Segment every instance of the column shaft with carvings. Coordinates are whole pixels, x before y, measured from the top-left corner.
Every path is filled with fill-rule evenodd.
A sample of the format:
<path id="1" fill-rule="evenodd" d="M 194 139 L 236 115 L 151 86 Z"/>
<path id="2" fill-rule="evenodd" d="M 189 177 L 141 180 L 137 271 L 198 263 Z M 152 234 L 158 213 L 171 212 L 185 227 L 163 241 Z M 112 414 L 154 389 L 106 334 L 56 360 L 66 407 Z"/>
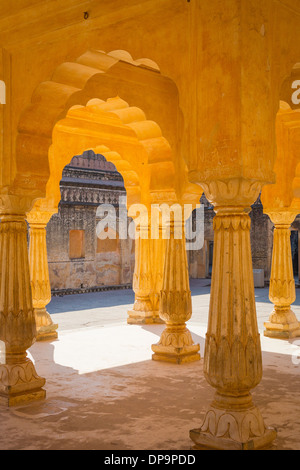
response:
<path id="1" fill-rule="evenodd" d="M 132 310 L 128 311 L 128 315 L 127 324 L 150 324 L 154 323 L 154 319 L 152 303 L 150 298 L 152 283 L 152 279 L 150 261 L 150 237 L 148 224 L 142 224 L 137 227 L 137 233 L 138 235 L 135 241 L 135 267 L 133 279 L 133 289 L 135 293 L 135 302 Z"/>
<path id="2" fill-rule="evenodd" d="M 293 271 L 291 247 L 290 234 L 290 226 L 297 214 L 288 211 L 284 212 L 283 211 L 270 213 L 269 215 L 274 224 L 272 263 L 269 291 L 270 300 L 274 305 L 274 309 L 270 316 L 269 321 L 264 324 L 265 328 L 264 335 L 268 337 L 287 339 L 300 336 L 300 325 L 294 313 L 291 309 L 291 304 L 296 300 L 295 285 Z"/>
<path id="3" fill-rule="evenodd" d="M 151 283 L 152 284 L 150 297 L 152 302 L 153 310 L 154 323 L 163 323 L 163 320 L 159 317 L 160 301 L 160 294 L 163 286 L 164 264 L 165 260 L 166 244 L 166 239 L 164 238 L 163 231 L 162 227 L 160 225 L 158 237 L 151 239 L 150 250 L 150 254 L 151 272 L 152 276 Z"/>
<path id="4" fill-rule="evenodd" d="M 51 291 L 49 275 L 46 238 L 46 226 L 54 212 L 39 212 L 37 209 L 28 214 L 27 219 L 30 225 L 30 245 L 29 247 L 30 273 L 33 305 L 36 323 L 38 341 L 51 340 L 57 339 L 58 336 L 57 331 L 58 325 L 54 324 L 46 308 L 51 300 Z"/>
<path id="5" fill-rule="evenodd" d="M 256 183 L 237 179 L 226 182 L 214 182 L 210 185 L 203 185 L 207 198 L 215 205 L 214 232 L 214 250 L 209 319 L 206 340 L 204 363 L 205 376 L 210 385 L 216 389 L 215 398 L 207 412 L 201 428 L 192 430 L 190 435 L 197 448 L 207 447 L 217 449 L 242 449 L 261 448 L 269 445 L 277 435 L 274 430 L 266 428 L 259 409 L 254 405 L 250 391 L 258 385 L 262 377 L 262 363 L 260 337 L 257 324 L 250 239 L 250 206 L 257 198 L 261 186 Z"/>
<path id="6" fill-rule="evenodd" d="M 0 229 L 0 339 L 5 345 L 4 359 L 0 365 L 0 403 L 9 406 L 19 405 L 28 402 L 45 398 L 45 392 L 42 387 L 45 383 L 45 379 L 39 377 L 32 362 L 27 356 L 27 351 L 36 339 L 36 329 L 31 292 L 27 240 L 27 226 L 25 216 L 25 211 L 20 210 L 17 198 L 13 196 L 13 201 L 7 201 L 10 210 L 2 209 Z"/>
<path id="7" fill-rule="evenodd" d="M 166 327 L 161 336 L 159 343 L 152 345 L 153 355 L 153 360 L 170 362 L 179 364 L 189 362 L 200 360 L 200 346 L 194 343 L 190 332 L 186 326 L 186 322 L 191 318 L 192 312 L 192 308 L 191 293 L 189 285 L 189 277 L 186 252 L 184 223 L 181 221 L 171 220 L 170 225 L 169 236 L 166 243 L 166 248 L 163 283 L 160 298 L 160 318 L 166 322 Z M 177 228 L 182 233 L 180 238 L 175 235 Z"/>

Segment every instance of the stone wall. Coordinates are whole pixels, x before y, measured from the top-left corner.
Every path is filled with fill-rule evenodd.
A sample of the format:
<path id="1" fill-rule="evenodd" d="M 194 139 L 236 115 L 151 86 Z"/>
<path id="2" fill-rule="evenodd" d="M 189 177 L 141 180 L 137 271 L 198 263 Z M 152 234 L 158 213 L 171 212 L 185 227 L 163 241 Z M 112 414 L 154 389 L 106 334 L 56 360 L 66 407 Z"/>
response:
<path id="1" fill-rule="evenodd" d="M 272 257 L 273 239 L 273 224 L 268 216 L 263 213 L 263 207 L 259 198 L 252 207 L 252 211 L 250 212 L 251 222 L 251 230 L 250 234 L 251 238 L 251 244 L 253 267 L 255 269 L 263 269 L 265 281 L 269 281 L 271 270 Z"/>
<path id="2" fill-rule="evenodd" d="M 250 214 L 251 220 L 251 242 L 253 269 L 263 269 L 265 281 L 269 280 L 271 270 L 273 239 L 273 225 L 268 216 L 263 213 L 263 207 L 259 198 L 252 207 Z M 211 273 L 212 256 L 214 235 L 213 230 L 213 220 L 215 213 L 212 206 L 207 200 L 203 194 L 200 201 L 204 206 L 205 210 L 204 227 L 204 247 L 200 250 L 188 252 L 189 272 L 191 278 L 203 278 L 210 277 Z"/>
<path id="3" fill-rule="evenodd" d="M 213 219 L 215 214 L 213 210 L 213 206 L 211 205 L 203 194 L 199 202 L 204 205 L 204 241 L 203 248 L 199 250 L 189 251 L 188 252 L 189 273 L 191 279 L 197 279 L 206 278 L 210 277 L 210 267 L 211 261 L 210 246 L 210 242 L 213 242 L 214 237 L 213 228 Z M 195 232 L 196 228 L 193 224 L 193 229 Z"/>

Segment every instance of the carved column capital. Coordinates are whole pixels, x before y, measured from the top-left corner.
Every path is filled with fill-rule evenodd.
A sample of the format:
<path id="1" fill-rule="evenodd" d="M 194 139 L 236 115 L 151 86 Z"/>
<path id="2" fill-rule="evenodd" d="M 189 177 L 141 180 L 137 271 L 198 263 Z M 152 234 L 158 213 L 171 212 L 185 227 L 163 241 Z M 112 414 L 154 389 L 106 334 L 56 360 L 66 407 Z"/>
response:
<path id="1" fill-rule="evenodd" d="M 290 227 L 293 222 L 298 214 L 299 213 L 295 211 L 285 210 L 274 210 L 270 209 L 270 210 L 264 208 L 264 213 L 266 213 L 270 218 L 274 225 L 278 228 L 285 228 L 290 229 Z"/>
<path id="2" fill-rule="evenodd" d="M 53 215 L 57 213 L 57 210 L 43 210 L 41 211 L 34 208 L 28 213 L 27 214 L 27 220 L 31 227 L 42 228 L 46 228 L 46 227 L 50 220 Z"/>
<path id="3" fill-rule="evenodd" d="M 7 214 L 11 216 L 14 215 L 19 215 L 23 216 L 29 211 L 31 210 L 34 200 L 31 196 L 24 196 L 5 194 L 0 194 L 0 216 Z"/>
<path id="4" fill-rule="evenodd" d="M 214 180 L 207 182 L 198 183 L 203 187 L 206 197 L 214 206 L 215 212 L 230 212 L 231 210 L 248 212 L 251 210 L 251 206 L 257 199 L 261 190 L 263 183 L 255 180 L 246 179 L 241 177 L 239 178 L 233 178 L 221 180 Z"/>

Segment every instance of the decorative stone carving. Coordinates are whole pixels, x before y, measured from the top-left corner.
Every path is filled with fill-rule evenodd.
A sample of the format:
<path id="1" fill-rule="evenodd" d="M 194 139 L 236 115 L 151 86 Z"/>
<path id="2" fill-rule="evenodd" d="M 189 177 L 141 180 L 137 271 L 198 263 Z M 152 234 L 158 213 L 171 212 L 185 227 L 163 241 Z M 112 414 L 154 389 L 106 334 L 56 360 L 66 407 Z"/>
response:
<path id="1" fill-rule="evenodd" d="M 265 427 L 259 411 L 253 404 L 250 390 L 257 386 L 262 376 L 262 362 L 260 340 L 257 324 L 255 302 L 250 240 L 250 206 L 257 198 L 260 188 L 259 182 L 235 179 L 225 182 L 216 181 L 211 185 L 203 187 L 209 200 L 214 203 L 216 215 L 214 219 L 214 254 L 210 306 L 204 361 L 204 373 L 207 380 L 217 391 L 215 398 L 208 411 L 200 429 L 192 430 L 190 435 L 197 448 L 208 447 L 218 449 L 248 449 L 268 446 L 276 436 L 276 431 Z"/>
<path id="2" fill-rule="evenodd" d="M 141 224 L 136 227 L 137 233 L 138 235 L 135 241 L 135 268 L 133 278 L 133 289 L 135 293 L 135 302 L 132 310 L 128 311 L 128 318 L 127 320 L 128 324 L 150 324 L 154 322 L 153 309 L 150 297 L 152 282 L 152 277 L 150 267 L 150 249 L 149 224 Z"/>
<path id="3" fill-rule="evenodd" d="M 235 398 L 234 402 L 240 409 L 232 409 L 229 414 L 228 411 L 218 407 L 218 400 L 216 399 L 212 407 L 207 413 L 201 429 L 191 431 L 191 437 L 194 442 L 199 442 L 197 449 L 209 447 L 215 449 L 223 448 L 227 450 L 250 450 L 264 447 L 266 443 L 266 436 L 276 438 L 276 431 L 266 427 L 260 412 L 258 408 L 254 406 L 250 397 L 246 396 L 239 399 Z M 220 400 L 224 406 L 225 397 L 220 397 Z M 228 398 L 228 407 L 233 406 L 230 402 L 230 398 Z"/>
<path id="4" fill-rule="evenodd" d="M 273 239 L 273 246 L 272 265 L 269 290 L 269 298 L 274 305 L 274 309 L 270 316 L 269 321 L 265 323 L 265 328 L 264 335 L 270 337 L 284 339 L 288 339 L 300 336 L 300 325 L 294 313 L 290 307 L 296 298 L 292 261 L 290 234 L 290 226 L 297 214 L 289 211 L 269 212 L 268 214 L 275 225 Z"/>
<path id="5" fill-rule="evenodd" d="M 264 336 L 286 339 L 292 338 L 300 335 L 300 325 L 290 306 L 295 300 L 295 285 L 293 273 L 290 233 L 290 227 L 296 216 L 300 211 L 299 182 L 297 170 L 300 160 L 299 143 L 300 129 L 300 113 L 296 110 L 291 110 L 287 103 L 281 102 L 276 121 L 276 131 L 277 153 L 274 169 L 276 176 L 276 184 L 265 186 L 262 190 L 261 198 L 264 210 L 274 224 L 272 262 L 269 292 L 269 298 L 274 305 L 274 309 L 269 319 L 265 324 Z"/>
<path id="6" fill-rule="evenodd" d="M 51 286 L 50 286 L 46 238 L 46 227 L 51 217 L 57 211 L 41 211 L 34 209 L 27 215 L 27 219 L 30 225 L 30 242 L 29 249 L 30 271 L 32 298 L 37 330 L 37 341 L 50 340 L 58 339 L 57 331 L 58 325 L 54 324 L 49 314 L 45 308 L 51 300 Z"/>
<path id="7" fill-rule="evenodd" d="M 159 317 L 160 301 L 160 294 L 162 289 L 163 283 L 164 266 L 165 260 L 166 244 L 166 240 L 163 235 L 163 230 L 161 226 L 159 228 L 159 238 L 150 240 L 150 259 L 152 278 L 152 286 L 150 296 L 152 304 L 153 310 L 154 323 L 163 323 L 163 320 Z"/>
<path id="8" fill-rule="evenodd" d="M 0 305 L 0 339 L 5 345 L 5 360 L 0 366 L 0 403 L 9 406 L 14 406 L 29 401 L 42 399 L 46 396 L 43 387 L 46 380 L 39 377 L 35 370 L 34 365 L 27 356 L 26 350 L 32 345 L 36 337 L 36 326 L 32 303 L 27 244 L 27 224 L 21 207 L 18 215 L 8 215 L 5 206 L 2 211 L 0 229 L 0 272 L 1 282 Z"/>
<path id="9" fill-rule="evenodd" d="M 199 344 L 194 344 L 190 331 L 186 328 L 186 322 L 191 318 L 192 312 L 191 292 L 189 286 L 189 279 L 184 231 L 184 222 L 171 220 L 170 225 L 170 236 L 166 243 L 166 249 L 164 273 L 163 284 L 160 297 L 160 318 L 166 322 L 166 327 L 162 334 L 158 344 L 152 345 L 153 355 L 153 360 L 170 362 L 180 364 L 199 360 L 200 356 L 199 352 L 200 348 Z M 179 223 L 182 229 L 182 235 L 180 239 L 174 238 L 174 233 Z"/>

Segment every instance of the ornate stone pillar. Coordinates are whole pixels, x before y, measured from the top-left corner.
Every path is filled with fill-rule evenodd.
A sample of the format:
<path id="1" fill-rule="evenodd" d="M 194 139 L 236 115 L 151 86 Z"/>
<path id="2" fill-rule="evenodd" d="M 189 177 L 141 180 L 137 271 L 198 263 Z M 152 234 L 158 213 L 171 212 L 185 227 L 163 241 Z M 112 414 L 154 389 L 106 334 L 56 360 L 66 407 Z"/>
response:
<path id="1" fill-rule="evenodd" d="M 49 273 L 47 253 L 46 236 L 46 227 L 50 219 L 55 211 L 48 212 L 44 211 L 33 210 L 27 216 L 27 220 L 30 225 L 30 242 L 29 249 L 30 271 L 32 298 L 37 330 L 37 341 L 52 340 L 57 339 L 58 336 L 57 331 L 58 325 L 54 324 L 46 308 L 51 300 L 51 289 L 49 277 Z"/>
<path id="2" fill-rule="evenodd" d="M 276 431 L 266 428 L 259 410 L 253 403 L 250 391 L 259 384 L 262 377 L 262 363 L 260 337 L 257 324 L 250 240 L 250 207 L 259 194 L 260 184 L 238 178 L 223 182 L 215 181 L 208 185 L 201 183 L 209 200 L 214 204 L 216 215 L 214 219 L 214 250 L 209 319 L 206 340 L 204 363 L 204 374 L 210 385 L 216 389 L 215 398 L 206 414 L 204 421 L 200 429 L 191 430 L 190 435 L 197 448 L 207 447 L 217 449 L 253 449 L 268 446 L 276 436 Z"/>
<path id="3" fill-rule="evenodd" d="M 153 360 L 170 362 L 180 364 L 199 360 L 200 356 L 199 352 L 200 346 L 194 343 L 190 332 L 186 326 L 186 322 L 191 318 L 192 312 L 192 307 L 191 294 L 189 286 L 189 278 L 185 240 L 185 223 L 177 220 L 170 220 L 169 236 L 166 242 L 166 249 L 163 282 L 160 298 L 160 318 L 167 323 L 158 344 L 152 345 L 153 355 Z M 181 230 L 181 237 L 177 238 L 175 235 L 176 230 Z"/>
<path id="4" fill-rule="evenodd" d="M 128 315 L 127 324 L 150 324 L 154 323 L 153 309 L 150 297 L 151 289 L 152 285 L 150 261 L 150 232 L 148 223 L 142 223 L 136 227 L 138 235 L 135 241 L 135 267 L 133 279 L 133 289 L 135 293 L 135 302 L 132 310 L 128 311 Z"/>
<path id="5" fill-rule="evenodd" d="M 164 264 L 165 260 L 166 244 L 166 240 L 163 235 L 163 230 L 160 225 L 159 232 L 159 238 L 151 239 L 150 246 L 150 258 L 152 279 L 151 280 L 152 287 L 151 288 L 150 298 L 152 303 L 154 323 L 164 323 L 159 315 L 160 299 L 160 295 L 163 285 Z"/>
<path id="6" fill-rule="evenodd" d="M 297 214 L 292 212 L 285 211 L 283 212 L 270 212 L 268 214 L 274 224 L 272 264 L 269 291 L 269 296 L 270 300 L 274 305 L 274 309 L 270 316 L 269 321 L 264 324 L 265 328 L 264 335 L 268 337 L 287 339 L 300 336 L 300 325 L 294 313 L 290 307 L 296 298 L 294 277 L 293 272 L 292 258 L 290 236 L 290 227 Z"/>
<path id="7" fill-rule="evenodd" d="M 32 302 L 28 257 L 27 236 L 26 212 L 24 200 L 15 196 L 1 196 L 2 208 L 1 207 L 0 239 L 0 339 L 5 345 L 4 359 L 0 366 L 0 403 L 9 406 L 14 406 L 22 403 L 45 398 L 45 392 L 42 387 L 45 383 L 45 379 L 39 377 L 32 362 L 27 356 L 26 350 L 32 345 L 36 337 L 36 328 Z"/>

